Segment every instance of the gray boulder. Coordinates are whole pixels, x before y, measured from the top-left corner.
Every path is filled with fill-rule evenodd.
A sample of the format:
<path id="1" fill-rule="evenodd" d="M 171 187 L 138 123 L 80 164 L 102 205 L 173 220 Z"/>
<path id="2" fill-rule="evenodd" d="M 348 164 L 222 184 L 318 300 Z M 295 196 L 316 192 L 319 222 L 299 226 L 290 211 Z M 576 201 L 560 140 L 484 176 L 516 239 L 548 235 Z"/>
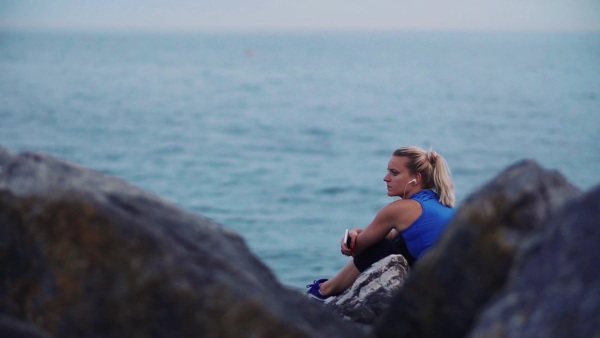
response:
<path id="1" fill-rule="evenodd" d="M 509 167 L 490 182 L 466 199 L 437 245 L 416 264 L 382 320 L 376 324 L 375 334 L 379 337 L 462 337 L 468 333 L 477 316 L 506 283 L 517 253 L 525 240 L 543 228 L 552 213 L 568 200 L 578 195 L 579 191 L 558 172 L 546 170 L 533 161 L 526 160 Z"/>
<path id="2" fill-rule="evenodd" d="M 38 328 L 54 336 L 119 337 L 144 336 L 163 337 L 360 337 L 364 335 L 361 330 L 308 300 L 301 293 L 283 287 L 268 268 L 252 254 L 240 235 L 208 219 L 187 212 L 123 181 L 46 155 L 27 153 L 15 155 L 0 147 L 0 313 Z"/>
<path id="3" fill-rule="evenodd" d="M 331 297 L 325 302 L 336 312 L 343 317 L 358 323 L 367 324 L 373 324 L 389 306 L 394 295 L 402 286 L 409 270 L 408 263 L 402 255 L 393 255 L 380 260 L 362 273 L 351 287 L 338 296 Z"/>
<path id="4" fill-rule="evenodd" d="M 518 263 L 506 288 L 484 312 L 470 336 L 475 337 L 557 337 L 600 337 L 600 251 L 598 247 L 600 240 L 600 186 L 583 196 L 569 203 L 553 216 L 543 232 L 538 233 L 526 242 L 517 259 Z"/>

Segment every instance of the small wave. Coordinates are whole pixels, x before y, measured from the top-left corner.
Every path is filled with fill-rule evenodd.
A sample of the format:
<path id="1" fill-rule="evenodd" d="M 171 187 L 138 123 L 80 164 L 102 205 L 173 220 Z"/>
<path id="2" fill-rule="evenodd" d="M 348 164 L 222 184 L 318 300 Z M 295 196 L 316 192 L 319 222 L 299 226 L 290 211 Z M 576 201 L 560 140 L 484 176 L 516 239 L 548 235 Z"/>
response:
<path id="1" fill-rule="evenodd" d="M 349 191 L 349 188 L 343 187 L 326 187 L 328 188 L 324 188 L 317 191 L 319 193 L 317 194 L 330 195 L 337 195 L 345 193 Z"/>

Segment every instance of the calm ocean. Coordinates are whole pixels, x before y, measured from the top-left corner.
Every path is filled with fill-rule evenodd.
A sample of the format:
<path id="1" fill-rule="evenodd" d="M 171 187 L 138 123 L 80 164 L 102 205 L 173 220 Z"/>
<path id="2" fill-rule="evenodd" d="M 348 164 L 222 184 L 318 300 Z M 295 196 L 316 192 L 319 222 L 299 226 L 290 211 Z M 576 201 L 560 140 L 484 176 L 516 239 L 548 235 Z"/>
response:
<path id="1" fill-rule="evenodd" d="M 124 179 L 196 213 L 202 214 L 241 233 L 251 248 L 276 274 L 284 284 L 300 289 L 315 278 L 328 277 L 348 260 L 339 253 L 339 241 L 345 228 L 367 225 L 378 209 L 389 201 L 383 180 L 389 155 L 397 147 L 414 144 L 439 151 L 451 165 L 459 202 L 507 166 L 523 158 L 533 158 L 546 167 L 560 170 L 572 183 L 586 190 L 600 182 L 600 34 L 575 34 L 365 32 L 313 33 L 95 34 L 24 33 L 0 31 L 0 144 L 12 151 L 36 151 L 49 153 Z"/>

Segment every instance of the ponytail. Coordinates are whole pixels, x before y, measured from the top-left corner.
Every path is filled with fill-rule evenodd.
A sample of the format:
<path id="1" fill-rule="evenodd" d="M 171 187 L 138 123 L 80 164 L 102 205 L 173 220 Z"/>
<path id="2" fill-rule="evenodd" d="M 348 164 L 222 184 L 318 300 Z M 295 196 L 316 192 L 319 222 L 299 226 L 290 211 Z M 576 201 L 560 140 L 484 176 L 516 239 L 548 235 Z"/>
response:
<path id="1" fill-rule="evenodd" d="M 443 157 L 435 152 L 430 150 L 427 154 L 427 157 L 432 167 L 431 184 L 438 194 L 440 203 L 452 207 L 455 203 L 454 188 L 449 167 Z"/>
<path id="2" fill-rule="evenodd" d="M 454 188 L 449 167 L 447 163 L 443 157 L 433 150 L 427 151 L 415 146 L 404 147 L 397 150 L 392 154 L 396 156 L 408 157 L 407 167 L 411 174 L 421 173 L 425 189 L 431 189 L 435 190 L 439 197 L 439 202 L 447 206 L 452 207 L 455 203 Z"/>

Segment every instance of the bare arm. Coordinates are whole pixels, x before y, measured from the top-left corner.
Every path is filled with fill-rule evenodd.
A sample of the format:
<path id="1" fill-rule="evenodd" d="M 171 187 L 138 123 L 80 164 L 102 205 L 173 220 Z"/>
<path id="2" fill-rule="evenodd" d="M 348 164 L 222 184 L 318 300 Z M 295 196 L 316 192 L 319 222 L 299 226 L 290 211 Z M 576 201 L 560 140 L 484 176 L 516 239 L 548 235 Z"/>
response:
<path id="1" fill-rule="evenodd" d="M 347 249 L 342 244 L 342 253 L 355 255 L 361 253 L 369 247 L 387 236 L 389 239 L 393 239 L 398 233 L 398 231 L 402 231 L 412 224 L 420 215 L 422 211 L 419 203 L 411 200 L 400 200 L 388 204 L 378 212 L 371 223 L 364 229 L 353 229 L 350 234 L 351 240 L 351 249 Z"/>

